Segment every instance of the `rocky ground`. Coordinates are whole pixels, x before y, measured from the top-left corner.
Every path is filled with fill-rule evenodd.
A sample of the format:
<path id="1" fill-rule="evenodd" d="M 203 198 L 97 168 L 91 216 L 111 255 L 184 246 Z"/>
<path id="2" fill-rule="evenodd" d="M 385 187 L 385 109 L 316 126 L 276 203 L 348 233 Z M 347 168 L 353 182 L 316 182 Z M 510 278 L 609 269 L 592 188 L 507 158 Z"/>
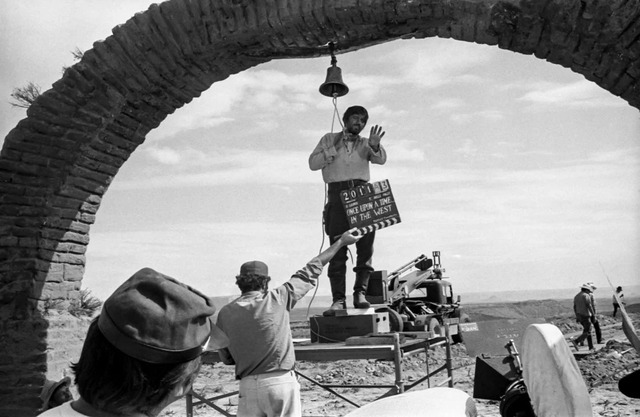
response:
<path id="1" fill-rule="evenodd" d="M 617 381 L 632 370 L 640 368 L 640 356 L 632 347 L 622 331 L 620 320 L 603 314 L 600 318 L 605 346 L 597 352 L 578 358 L 578 363 L 590 393 L 594 416 L 611 417 L 640 415 L 640 400 L 629 399 L 618 391 Z M 351 360 L 331 362 L 298 362 L 298 369 L 304 374 L 321 383 L 370 385 L 379 384 L 392 384 L 394 380 L 394 363 L 369 360 Z M 531 317 L 544 317 L 547 322 L 555 324 L 566 336 L 581 331 L 565 301 L 548 300 L 509 304 L 483 305 L 468 308 L 472 320 Z M 354 406 L 302 379 L 303 416 L 342 416 L 353 410 Z M 194 387 L 195 391 L 207 397 L 237 390 L 237 384 L 233 378 L 233 368 L 219 364 L 205 365 Z M 464 344 L 459 344 L 452 347 L 454 387 L 473 395 L 475 357 L 468 356 Z M 403 371 L 408 384 L 424 375 L 426 366 L 424 353 L 403 358 Z M 386 389 L 339 388 L 340 393 L 361 406 L 385 393 Z M 478 415 L 485 417 L 500 417 L 499 401 L 476 400 Z M 444 364 L 445 353 L 444 348 L 437 348 L 430 352 L 428 360 L 432 370 Z M 162 416 L 186 416 L 185 401 L 178 401 L 166 409 Z M 218 406 L 232 414 L 236 412 L 237 396 L 232 396 L 216 402 Z M 209 406 L 199 405 L 194 408 L 194 416 L 210 417 L 222 415 Z M 640 304 L 629 308 L 636 330 L 640 328 Z M 431 382 L 433 387 L 442 376 L 435 376 Z M 426 382 L 413 389 L 427 388 Z M 305 332 L 298 327 L 294 332 Z"/>

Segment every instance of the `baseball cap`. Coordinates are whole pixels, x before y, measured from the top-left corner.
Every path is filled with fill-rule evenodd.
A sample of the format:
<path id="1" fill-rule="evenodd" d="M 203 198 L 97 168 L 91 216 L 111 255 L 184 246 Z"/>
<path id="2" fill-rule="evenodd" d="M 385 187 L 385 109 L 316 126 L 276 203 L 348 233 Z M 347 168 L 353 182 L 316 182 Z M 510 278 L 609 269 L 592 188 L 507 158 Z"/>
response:
<path id="1" fill-rule="evenodd" d="M 244 275 L 253 274 L 259 275 L 268 276 L 268 268 L 266 264 L 260 261 L 255 260 L 246 262 L 241 266 L 240 271 L 240 275 Z"/>
<path id="2" fill-rule="evenodd" d="M 228 346 L 228 338 L 214 323 L 213 316 L 216 311 L 213 300 L 191 287 L 149 268 L 143 268 L 122 284 L 105 302 L 98 320 L 98 327 L 109 342 L 125 354 L 145 362 L 161 364 L 168 364 L 186 362 L 196 358 L 208 348 L 220 348 Z"/>

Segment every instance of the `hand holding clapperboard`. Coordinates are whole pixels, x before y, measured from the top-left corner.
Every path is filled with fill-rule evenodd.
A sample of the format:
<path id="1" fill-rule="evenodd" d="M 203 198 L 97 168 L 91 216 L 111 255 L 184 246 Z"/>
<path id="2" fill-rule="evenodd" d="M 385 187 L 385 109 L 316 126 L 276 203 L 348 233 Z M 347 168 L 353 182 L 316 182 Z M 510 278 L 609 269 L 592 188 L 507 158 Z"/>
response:
<path id="1" fill-rule="evenodd" d="M 340 195 L 346 213 L 350 228 L 357 228 L 360 235 L 361 235 L 399 223 L 401 221 L 388 179 L 380 181 L 366 184 L 342 191 Z"/>

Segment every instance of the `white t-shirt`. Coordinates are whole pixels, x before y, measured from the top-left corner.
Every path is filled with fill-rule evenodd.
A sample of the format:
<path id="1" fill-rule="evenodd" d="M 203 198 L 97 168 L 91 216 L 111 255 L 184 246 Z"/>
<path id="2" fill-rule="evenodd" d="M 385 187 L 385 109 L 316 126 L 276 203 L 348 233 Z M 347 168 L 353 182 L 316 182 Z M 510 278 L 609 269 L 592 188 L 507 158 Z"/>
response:
<path id="1" fill-rule="evenodd" d="M 71 406 L 71 401 L 70 401 L 51 409 L 45 411 L 37 417 L 86 417 L 85 415 L 78 412 L 74 410 Z"/>

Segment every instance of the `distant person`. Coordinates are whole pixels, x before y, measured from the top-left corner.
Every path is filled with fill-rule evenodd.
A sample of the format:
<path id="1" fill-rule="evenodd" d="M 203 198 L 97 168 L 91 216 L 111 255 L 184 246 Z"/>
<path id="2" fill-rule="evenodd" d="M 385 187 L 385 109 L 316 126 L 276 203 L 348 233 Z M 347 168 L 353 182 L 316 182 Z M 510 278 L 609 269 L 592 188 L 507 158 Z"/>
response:
<path id="1" fill-rule="evenodd" d="M 595 297 L 594 293 L 597 288 L 593 282 L 589 282 L 590 288 L 591 286 L 591 291 L 590 295 L 594 313 L 590 319 L 595 331 L 596 337 L 596 344 L 602 344 L 603 342 L 601 330 L 597 316 L 597 306 Z"/>
<path id="2" fill-rule="evenodd" d="M 594 347 L 590 330 L 591 330 L 591 317 L 595 315 L 595 313 L 592 302 L 591 293 L 591 285 L 587 283 L 581 286 L 581 291 L 574 297 L 573 306 L 574 312 L 578 323 L 582 325 L 583 329 L 582 333 L 576 338 L 571 340 L 576 350 L 580 350 L 578 344 L 587 339 L 589 350 L 593 350 Z"/>
<path id="3" fill-rule="evenodd" d="M 309 291 L 315 287 L 323 268 L 342 247 L 357 242 L 360 237 L 353 234 L 355 228 L 345 232 L 331 246 L 308 262 L 306 266 L 296 272 L 287 282 L 272 290 L 267 290 L 270 279 L 267 265 L 260 261 L 248 261 L 241 266 L 235 281 L 243 295 L 221 308 L 218 318 L 218 325 L 228 335 L 230 342 L 228 348 L 220 349 L 219 354 L 224 364 L 235 365 L 236 378 L 240 380 L 239 393 L 238 416 L 301 416 L 300 386 L 294 371 L 295 355 L 290 326 L 289 314 L 294 305 Z"/>
<path id="4" fill-rule="evenodd" d="M 323 212 L 324 228 L 332 244 L 349 228 L 348 220 L 340 196 L 340 192 L 370 182 L 370 170 L 369 163 L 383 165 L 387 159 L 386 151 L 380 142 L 385 133 L 380 126 L 376 125 L 371 128 L 369 138 L 360 137 L 360 134 L 368 122 L 368 111 L 362 106 L 352 106 L 347 109 L 343 115 L 344 128 L 341 132 L 325 134 L 312 152 L 309 158 L 309 166 L 312 171 L 322 170 L 322 177 L 328 188 L 327 202 Z M 356 264 L 353 270 L 356 275 L 353 290 L 353 304 L 355 308 L 366 308 L 371 307 L 365 297 L 370 276 L 373 271 L 372 261 L 375 232 L 371 232 L 364 235 L 356 245 Z M 328 316 L 335 315 L 336 310 L 346 309 L 346 274 L 347 248 L 343 246 L 330 262 L 327 273 L 330 280 L 332 295 L 332 306 L 322 314 Z"/>
<path id="5" fill-rule="evenodd" d="M 620 303 L 625 304 L 624 295 L 623 290 L 621 286 L 616 287 L 616 294 L 612 296 L 613 300 L 613 317 L 616 317 L 616 312 L 617 314 L 618 309 L 620 309 Z"/>
<path id="6" fill-rule="evenodd" d="M 79 361 L 71 366 L 80 398 L 44 412 L 39 416 L 54 417 L 125 417 L 134 416 L 155 417 L 168 405 L 189 392 L 201 366 L 201 355 L 208 346 L 221 348 L 227 345 L 228 340 L 214 324 L 212 317 L 216 310 L 211 299 L 192 288 L 146 267 L 139 271 L 126 281 L 105 301 L 101 314 L 91 322 L 84 343 Z"/>
<path id="7" fill-rule="evenodd" d="M 40 396 L 43 405 L 41 411 L 45 411 L 63 404 L 72 400 L 73 400 L 73 396 L 70 390 L 71 380 L 69 376 L 57 381 L 46 380 Z"/>

